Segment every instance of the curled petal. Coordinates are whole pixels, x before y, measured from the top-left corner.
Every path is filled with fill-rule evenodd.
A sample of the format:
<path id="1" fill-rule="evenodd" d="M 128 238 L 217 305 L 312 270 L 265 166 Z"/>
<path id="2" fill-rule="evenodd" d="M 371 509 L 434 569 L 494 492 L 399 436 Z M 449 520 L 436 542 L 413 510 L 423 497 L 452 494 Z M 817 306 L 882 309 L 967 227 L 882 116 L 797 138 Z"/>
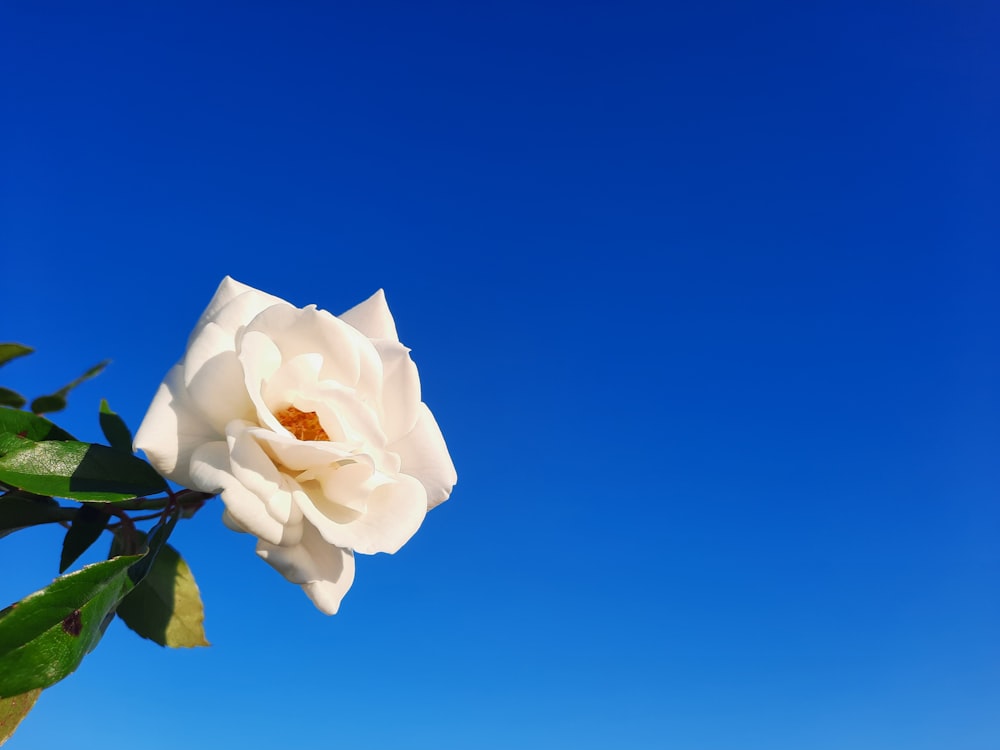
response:
<path id="1" fill-rule="evenodd" d="M 227 436 L 231 471 L 235 480 L 252 493 L 256 495 L 272 517 L 281 524 L 300 523 L 301 517 L 297 504 L 292 501 L 292 492 L 299 487 L 286 475 L 278 471 L 272 460 L 254 438 L 253 430 L 247 425 L 241 426 L 233 424 Z"/>
<path id="2" fill-rule="evenodd" d="M 284 525 L 272 516 L 259 497 L 233 477 L 228 446 L 225 442 L 217 441 L 200 446 L 195 450 L 191 460 L 191 476 L 194 481 L 193 487 L 206 492 L 220 492 L 231 521 L 242 530 L 275 544 L 292 539 L 301 534 L 301 526 Z"/>
<path id="3" fill-rule="evenodd" d="M 388 446 L 389 450 L 398 453 L 401 459 L 400 471 L 417 479 L 426 489 L 428 510 L 447 500 L 457 480 L 457 474 L 439 427 L 432 414 L 425 404 L 420 404 L 420 413 L 413 429 L 407 436 Z"/>
<path id="4" fill-rule="evenodd" d="M 374 554 L 380 552 L 395 553 L 416 533 L 425 518 L 427 507 L 426 493 L 421 483 L 406 475 L 400 475 L 393 480 L 376 486 L 369 497 L 366 512 L 356 521 L 348 525 L 352 536 L 352 548 L 363 554 Z"/>
<path id="5" fill-rule="evenodd" d="M 338 611 L 341 600 L 353 583 L 355 571 L 354 557 L 352 551 L 328 544 L 310 524 L 306 523 L 300 543 L 286 546 L 274 545 L 260 539 L 257 546 L 257 554 L 269 563 L 289 581 L 300 584 L 317 608 L 327 614 L 334 614 Z"/>
<path id="6" fill-rule="evenodd" d="M 318 479 L 321 491 L 296 496 L 306 519 L 314 525 L 325 540 L 331 544 L 350 548 L 361 554 L 394 553 L 410 539 L 420 526 L 426 514 L 426 493 L 418 481 L 406 475 L 389 478 L 372 473 L 370 468 L 361 464 L 350 464 L 334 468 L 320 475 Z"/>
<path id="7" fill-rule="evenodd" d="M 286 432 L 281 433 L 259 428 L 252 431 L 253 436 L 275 462 L 291 472 L 300 472 L 319 467 L 326 467 L 338 461 L 355 458 L 351 448 L 343 443 L 323 441 L 300 441 Z"/>

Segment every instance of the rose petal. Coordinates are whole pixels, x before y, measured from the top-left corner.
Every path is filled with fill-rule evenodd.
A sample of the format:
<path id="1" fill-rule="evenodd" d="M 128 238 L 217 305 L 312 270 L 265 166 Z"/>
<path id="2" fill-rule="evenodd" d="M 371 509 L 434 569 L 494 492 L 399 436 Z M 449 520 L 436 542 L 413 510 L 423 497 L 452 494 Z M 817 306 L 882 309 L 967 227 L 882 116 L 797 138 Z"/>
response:
<path id="1" fill-rule="evenodd" d="M 416 533 L 426 516 L 427 506 L 426 492 L 420 482 L 404 474 L 396 477 L 394 481 L 377 486 L 370 495 L 366 512 L 356 521 L 348 525 L 352 540 L 350 547 L 363 554 L 395 553 Z"/>
<path id="2" fill-rule="evenodd" d="M 324 468 L 338 461 L 354 457 L 351 447 L 343 443 L 322 441 L 301 441 L 284 431 L 280 433 L 262 428 L 253 430 L 253 436 L 279 466 L 293 473 L 302 472 L 315 467 Z"/>
<path id="3" fill-rule="evenodd" d="M 228 509 L 223 509 L 222 522 L 228 528 L 239 533 L 249 533 L 246 528 L 241 525 L 231 514 Z"/>
<path id="4" fill-rule="evenodd" d="M 325 311 L 317 310 L 313 305 L 300 310 L 289 306 L 273 306 L 262 312 L 247 326 L 247 332 L 261 332 L 275 342 L 280 350 L 284 362 L 300 355 L 319 353 L 323 355 L 321 378 L 334 380 L 347 386 L 355 386 L 361 381 L 363 373 L 373 385 L 381 383 L 381 363 L 372 343 L 353 328 Z"/>
<path id="5" fill-rule="evenodd" d="M 227 435 L 232 476 L 249 491 L 258 496 L 270 515 L 280 523 L 285 524 L 302 522 L 298 505 L 292 501 L 292 491 L 297 490 L 297 484 L 278 470 L 271 459 L 254 438 L 253 432 L 246 423 L 242 428 L 234 424 Z"/>
<path id="6" fill-rule="evenodd" d="M 306 524 L 300 543 L 292 546 L 277 546 L 260 539 L 257 546 L 257 554 L 269 563 L 289 581 L 300 584 L 317 608 L 327 614 L 336 614 L 341 601 L 353 583 L 355 571 L 354 557 L 351 551 L 327 544 L 311 525 Z"/>
<path id="7" fill-rule="evenodd" d="M 389 309 L 383 289 L 379 289 L 376 293 L 366 300 L 353 307 L 339 316 L 340 320 L 344 321 L 371 339 L 386 339 L 398 342 L 399 340 L 393 317 Z"/>
<path id="8" fill-rule="evenodd" d="M 383 430 L 390 443 L 404 436 L 413 429 L 419 414 L 418 408 L 421 402 L 421 392 L 418 371 L 410 356 L 410 350 L 396 341 L 378 340 L 375 345 L 383 364 L 382 402 Z"/>
<path id="9" fill-rule="evenodd" d="M 269 336 L 259 332 L 248 331 L 238 338 L 238 356 L 244 370 L 244 387 L 255 408 L 258 423 L 276 432 L 285 432 L 273 413 L 264 396 L 267 381 L 278 371 L 282 363 L 281 352 Z"/>
<path id="10" fill-rule="evenodd" d="M 431 412 L 425 404 L 421 404 L 417 421 L 412 431 L 405 437 L 388 446 L 388 450 L 398 453 L 401 459 L 400 471 L 419 480 L 426 490 L 427 494 L 428 510 L 445 501 L 449 496 L 457 480 L 457 474 L 441 432 Z"/>
<path id="11" fill-rule="evenodd" d="M 234 337 L 240 328 L 244 326 L 263 310 L 274 305 L 291 306 L 288 302 L 244 284 L 226 276 L 220 284 L 212 299 L 200 317 L 188 339 L 189 346 L 195 341 L 209 322 L 214 322 Z"/>
<path id="12" fill-rule="evenodd" d="M 215 323 L 210 322 L 204 328 L 200 337 L 193 343 L 184 359 L 184 378 L 190 400 L 199 410 L 209 424 L 219 433 L 223 433 L 228 423 L 234 419 L 251 419 L 254 414 L 254 406 L 249 397 L 246 388 L 240 386 L 244 381 L 243 367 L 234 350 L 234 343 L 231 336 Z"/>
<path id="13" fill-rule="evenodd" d="M 179 364 L 170 370 L 157 392 L 135 436 L 133 445 L 134 449 L 144 451 L 151 464 L 164 476 L 184 486 L 195 487 L 190 472 L 191 455 L 200 446 L 208 442 L 222 439 L 222 434 L 205 421 L 200 411 L 191 401 L 183 382 L 184 376 L 183 368 Z"/>
<path id="14" fill-rule="evenodd" d="M 405 475 L 391 478 L 372 474 L 370 468 L 359 464 L 338 467 L 319 476 L 322 495 L 311 492 L 304 497 L 298 496 L 303 514 L 330 544 L 351 548 L 362 554 L 394 553 L 413 536 L 425 517 L 427 505 L 425 489 L 416 479 Z M 343 512 L 344 507 L 356 511 L 348 515 Z"/>
<path id="15" fill-rule="evenodd" d="M 194 451 L 191 461 L 192 487 L 207 492 L 221 492 L 221 497 L 231 518 L 242 530 L 278 545 L 285 540 L 292 540 L 301 535 L 301 525 L 287 527 L 271 516 L 259 496 L 250 491 L 233 477 L 228 446 L 225 442 L 218 441 L 202 445 Z"/>
<path id="16" fill-rule="evenodd" d="M 303 388 L 312 387 L 319 382 L 324 357 L 317 353 L 309 353 L 292 357 L 282 361 L 279 367 L 265 382 L 262 389 L 264 401 L 270 411 L 275 414 L 283 408 L 294 403 L 301 393 Z"/>
<path id="17" fill-rule="evenodd" d="M 307 390 L 295 403 L 296 407 L 305 412 L 315 412 L 332 440 L 342 442 L 356 449 L 381 451 L 387 443 L 377 414 L 370 405 L 359 399 L 355 391 L 331 381 L 324 381 L 318 388 Z"/>
<path id="18" fill-rule="evenodd" d="M 350 533 L 346 527 L 366 512 L 370 495 L 376 483 L 371 481 L 375 474 L 373 467 L 362 463 L 348 462 L 303 472 L 297 479 L 302 483 L 309 479 L 308 490 L 304 496 L 296 496 L 305 517 L 314 524 L 329 542 L 341 546 L 352 547 Z"/>

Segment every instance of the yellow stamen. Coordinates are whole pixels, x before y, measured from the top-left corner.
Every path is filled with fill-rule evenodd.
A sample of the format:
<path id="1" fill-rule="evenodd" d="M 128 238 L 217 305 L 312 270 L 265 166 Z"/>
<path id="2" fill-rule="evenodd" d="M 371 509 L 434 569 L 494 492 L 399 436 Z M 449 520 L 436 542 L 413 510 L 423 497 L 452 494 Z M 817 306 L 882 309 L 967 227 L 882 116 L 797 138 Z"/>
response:
<path id="1" fill-rule="evenodd" d="M 303 412 L 293 406 L 289 406 L 275 415 L 279 421 L 296 439 L 304 441 L 330 441 L 329 437 L 321 425 L 316 412 Z"/>

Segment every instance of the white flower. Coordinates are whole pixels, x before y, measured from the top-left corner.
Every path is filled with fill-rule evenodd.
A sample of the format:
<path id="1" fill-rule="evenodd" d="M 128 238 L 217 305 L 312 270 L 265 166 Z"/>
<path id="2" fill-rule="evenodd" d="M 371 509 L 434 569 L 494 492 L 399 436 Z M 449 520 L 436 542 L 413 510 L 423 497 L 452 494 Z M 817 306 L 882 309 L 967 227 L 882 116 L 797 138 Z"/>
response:
<path id="1" fill-rule="evenodd" d="M 428 510 L 447 499 L 458 477 L 437 424 L 421 398 L 418 374 L 407 349 L 400 342 L 382 290 L 338 318 L 312 305 L 303 309 L 226 277 L 190 335 L 186 353 L 161 384 L 134 440 L 160 474 L 186 487 L 221 494 L 227 527 L 258 536 L 257 553 L 290 581 L 300 584 L 319 609 L 333 615 L 354 579 L 354 553 L 395 552 L 416 532 Z"/>

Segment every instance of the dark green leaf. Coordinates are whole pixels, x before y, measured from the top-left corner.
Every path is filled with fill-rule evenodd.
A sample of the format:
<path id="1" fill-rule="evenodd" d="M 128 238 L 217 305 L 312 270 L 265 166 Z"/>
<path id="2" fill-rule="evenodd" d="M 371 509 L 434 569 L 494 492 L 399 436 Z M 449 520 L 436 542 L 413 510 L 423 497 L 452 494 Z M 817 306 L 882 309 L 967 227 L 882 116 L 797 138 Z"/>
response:
<path id="1" fill-rule="evenodd" d="M 39 496 L 17 490 L 0 495 L 0 537 L 19 529 L 35 525 L 71 520 L 77 513 L 77 508 L 62 508 L 50 497 Z"/>
<path id="2" fill-rule="evenodd" d="M 0 613 L 0 697 L 10 697 L 38 688 L 45 688 L 64 678 L 78 667 L 83 658 L 100 640 L 107 618 L 132 587 L 127 569 L 138 560 L 138 556 L 124 556 L 93 564 L 57 579 L 47 587 L 29 596 Z"/>
<path id="3" fill-rule="evenodd" d="M 33 413 L 38 414 L 43 414 L 57 412 L 66 408 L 67 402 L 64 396 L 57 394 L 35 398 L 32 402 L 30 408 Z"/>
<path id="4" fill-rule="evenodd" d="M 37 494 L 96 502 L 114 502 L 166 490 L 166 483 L 149 464 L 138 458 L 105 446 L 74 441 L 48 441 L 36 443 L 23 439 L 13 451 L 10 445 L 0 445 L 0 453 L 6 448 L 11 451 L 0 456 L 0 482 Z"/>
<path id="5" fill-rule="evenodd" d="M 5 435 L 33 441 L 54 440 L 74 440 L 73 436 L 58 427 L 48 420 L 29 412 L 10 409 L 0 408 L 0 437 Z"/>
<path id="6" fill-rule="evenodd" d="M 64 539 L 60 562 L 59 572 L 62 573 L 67 569 L 99 538 L 109 522 L 110 516 L 91 506 L 85 505 L 79 509 Z"/>
<path id="7" fill-rule="evenodd" d="M 117 613 L 127 626 L 141 636 L 167 647 L 192 647 L 209 645 L 206 639 L 203 625 L 204 611 L 198 588 L 187 564 L 172 546 L 165 544 L 159 551 L 147 575 L 118 606 Z"/>
<path id="8" fill-rule="evenodd" d="M 106 400 L 102 400 L 99 417 L 102 431 L 110 446 L 119 450 L 132 454 L 132 435 L 129 429 L 120 416 L 111 410 Z"/>
<path id="9" fill-rule="evenodd" d="M 4 406 L 11 407 L 15 409 L 19 409 L 25 405 L 26 401 L 25 397 L 14 391 L 6 388 L 0 387 L 0 406 Z"/>
<path id="10" fill-rule="evenodd" d="M 4 744 L 13 734 L 21 722 L 34 706 L 41 692 L 39 688 L 8 698 L 0 699 L 0 747 Z"/>
<path id="11" fill-rule="evenodd" d="M 165 545 L 179 518 L 179 514 L 175 512 L 160 520 L 150 531 L 148 535 L 141 532 L 128 533 L 123 529 L 119 529 L 114 536 L 111 547 L 109 557 L 132 554 L 143 554 L 142 558 L 130 569 L 129 574 L 133 583 L 138 584 L 146 577 L 160 551 Z"/>
<path id="12" fill-rule="evenodd" d="M 31 353 L 35 350 L 31 347 L 16 343 L 0 343 L 0 366 L 1 366 L 14 359 Z"/>
<path id="13" fill-rule="evenodd" d="M 98 375 L 110 364 L 111 360 L 103 360 L 87 370 L 78 378 L 66 386 L 65 386 L 63 390 L 69 390 L 76 387 L 81 383 Z"/>

